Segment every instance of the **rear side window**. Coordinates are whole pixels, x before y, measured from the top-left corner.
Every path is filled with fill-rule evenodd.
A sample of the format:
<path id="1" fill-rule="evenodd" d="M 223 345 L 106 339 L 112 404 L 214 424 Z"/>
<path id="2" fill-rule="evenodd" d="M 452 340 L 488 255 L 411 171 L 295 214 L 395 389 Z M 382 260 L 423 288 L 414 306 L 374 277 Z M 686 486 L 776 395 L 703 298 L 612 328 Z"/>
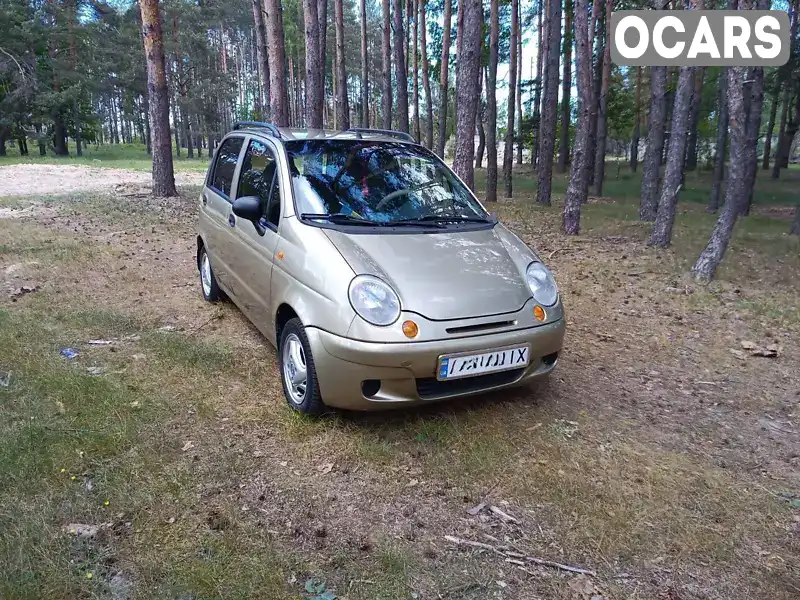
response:
<path id="1" fill-rule="evenodd" d="M 233 178 L 239 156 L 243 143 L 243 137 L 232 137 L 225 140 L 222 144 L 218 152 L 211 181 L 211 186 L 226 196 L 230 196 Z"/>

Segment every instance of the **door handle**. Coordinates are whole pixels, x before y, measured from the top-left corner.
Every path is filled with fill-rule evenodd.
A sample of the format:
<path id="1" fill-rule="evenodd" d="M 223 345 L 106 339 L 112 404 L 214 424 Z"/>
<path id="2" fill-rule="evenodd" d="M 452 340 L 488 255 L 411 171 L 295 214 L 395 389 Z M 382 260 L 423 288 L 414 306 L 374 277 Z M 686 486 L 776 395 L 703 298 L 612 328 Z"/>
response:
<path id="1" fill-rule="evenodd" d="M 233 213 L 230 213 L 228 219 L 228 223 L 230 227 L 235 227 L 236 221 L 235 217 Z"/>
<path id="2" fill-rule="evenodd" d="M 208 198 L 206 193 L 203 193 L 202 196 L 202 201 L 203 205 L 207 205 L 208 201 Z"/>

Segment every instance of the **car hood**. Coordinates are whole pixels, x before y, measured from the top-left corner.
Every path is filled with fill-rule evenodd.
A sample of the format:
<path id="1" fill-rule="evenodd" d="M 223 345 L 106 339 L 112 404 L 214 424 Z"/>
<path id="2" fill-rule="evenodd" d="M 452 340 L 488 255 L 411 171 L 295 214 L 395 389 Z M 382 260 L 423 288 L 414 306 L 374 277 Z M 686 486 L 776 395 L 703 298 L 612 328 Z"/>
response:
<path id="1" fill-rule="evenodd" d="M 525 268 L 537 257 L 522 242 L 498 223 L 493 229 L 466 231 L 446 231 L 431 233 L 375 234 L 351 234 L 326 228 L 326 233 L 355 273 L 374 275 L 391 284 L 400 297 L 403 310 L 415 312 L 431 320 L 459 319 L 518 311 L 532 295 L 524 279 Z"/>

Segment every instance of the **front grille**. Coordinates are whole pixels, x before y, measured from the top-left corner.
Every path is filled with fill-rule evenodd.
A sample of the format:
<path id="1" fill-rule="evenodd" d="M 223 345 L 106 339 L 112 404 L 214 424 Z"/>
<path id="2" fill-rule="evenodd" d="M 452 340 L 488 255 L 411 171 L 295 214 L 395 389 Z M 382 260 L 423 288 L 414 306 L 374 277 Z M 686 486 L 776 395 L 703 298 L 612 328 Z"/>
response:
<path id="1" fill-rule="evenodd" d="M 450 328 L 446 328 L 446 332 L 450 334 L 467 333 L 471 333 L 493 329 L 512 326 L 516 324 L 516 321 L 512 320 L 505 320 L 507 321 L 502 321 L 455 327 Z"/>
<path id="2" fill-rule="evenodd" d="M 525 369 L 521 368 L 506 371 L 447 381 L 440 381 L 435 378 L 420 378 L 416 379 L 417 392 L 421 398 L 426 399 L 442 398 L 454 395 L 479 391 L 514 382 L 522 375 Z"/>

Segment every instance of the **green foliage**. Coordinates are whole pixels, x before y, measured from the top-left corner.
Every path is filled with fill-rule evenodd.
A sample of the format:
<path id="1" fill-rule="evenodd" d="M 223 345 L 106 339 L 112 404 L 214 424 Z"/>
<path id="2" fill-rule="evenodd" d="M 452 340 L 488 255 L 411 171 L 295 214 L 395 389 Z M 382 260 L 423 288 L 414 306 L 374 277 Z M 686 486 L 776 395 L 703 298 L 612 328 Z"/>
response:
<path id="1" fill-rule="evenodd" d="M 629 85 L 619 67 L 612 67 L 607 103 L 608 125 L 608 134 L 610 139 L 625 140 L 629 138 L 635 122 L 635 91 L 633 86 Z M 647 110 L 648 103 L 642 110 Z"/>

